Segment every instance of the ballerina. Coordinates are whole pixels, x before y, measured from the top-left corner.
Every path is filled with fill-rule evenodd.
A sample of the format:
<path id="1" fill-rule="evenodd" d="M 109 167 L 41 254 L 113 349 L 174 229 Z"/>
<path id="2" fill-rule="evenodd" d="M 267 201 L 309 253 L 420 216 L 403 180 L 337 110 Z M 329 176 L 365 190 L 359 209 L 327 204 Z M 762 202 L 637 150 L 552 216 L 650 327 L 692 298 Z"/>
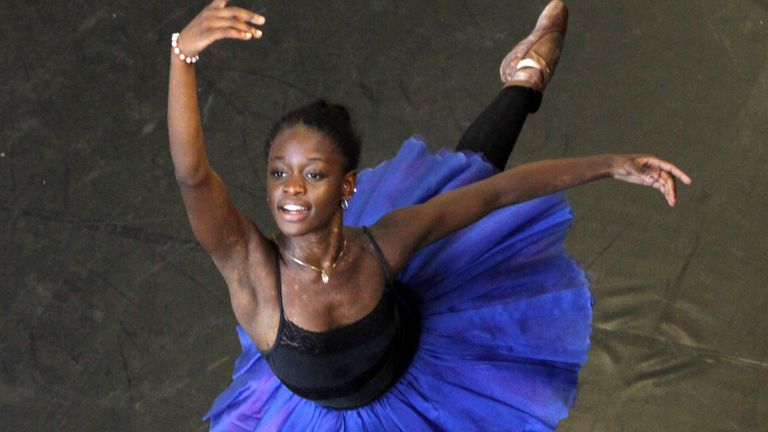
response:
<path id="1" fill-rule="evenodd" d="M 603 155 L 536 162 L 503 170 L 526 116 L 537 109 L 561 52 L 568 15 L 563 2 L 553 0 L 544 10 L 531 35 L 514 47 L 499 68 L 504 89 L 463 135 L 456 152 L 429 154 L 421 138 L 408 139 L 395 157 L 370 170 L 356 171 L 361 145 L 346 108 L 320 100 L 287 113 L 274 125 L 267 140 L 267 203 L 279 231 L 268 235 L 236 208 L 206 156 L 195 82 L 195 65 L 204 50 L 219 39 L 261 39 L 264 16 L 215 0 L 172 39 L 168 110 L 169 139 L 174 168 L 192 230 L 226 281 L 243 348 L 229 388 L 219 396 L 209 414 L 212 430 L 485 430 L 502 426 L 507 430 L 552 431 L 574 400 L 577 373 L 587 354 L 592 302 L 583 271 L 565 253 L 561 244 L 572 217 L 561 190 L 606 177 L 657 188 L 672 207 L 676 201 L 675 177 L 688 185 L 692 180 L 673 164 L 649 155 Z"/>

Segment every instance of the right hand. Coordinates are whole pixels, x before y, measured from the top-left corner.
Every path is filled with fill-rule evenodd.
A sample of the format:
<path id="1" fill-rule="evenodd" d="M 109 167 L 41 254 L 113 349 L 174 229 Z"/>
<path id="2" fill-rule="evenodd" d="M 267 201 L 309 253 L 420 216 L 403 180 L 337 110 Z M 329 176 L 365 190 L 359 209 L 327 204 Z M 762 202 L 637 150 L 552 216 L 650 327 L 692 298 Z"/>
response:
<path id="1" fill-rule="evenodd" d="M 182 52 L 189 56 L 197 55 L 213 43 L 221 39 L 232 39 L 249 40 L 253 38 L 259 39 L 262 35 L 262 31 L 255 27 L 265 24 L 265 17 L 242 8 L 236 7 L 226 7 L 227 0 L 215 0 L 197 15 L 180 33 L 178 44 Z"/>

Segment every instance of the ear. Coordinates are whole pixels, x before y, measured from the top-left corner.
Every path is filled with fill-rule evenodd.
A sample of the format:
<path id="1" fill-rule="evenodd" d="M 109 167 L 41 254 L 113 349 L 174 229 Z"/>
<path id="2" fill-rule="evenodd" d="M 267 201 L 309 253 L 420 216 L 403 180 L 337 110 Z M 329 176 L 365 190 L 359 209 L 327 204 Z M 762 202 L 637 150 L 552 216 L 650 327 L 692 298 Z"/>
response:
<path id="1" fill-rule="evenodd" d="M 356 178 L 357 174 L 355 170 L 352 170 L 344 175 L 342 187 L 343 187 L 342 196 L 350 200 L 354 194 L 356 186 Z"/>

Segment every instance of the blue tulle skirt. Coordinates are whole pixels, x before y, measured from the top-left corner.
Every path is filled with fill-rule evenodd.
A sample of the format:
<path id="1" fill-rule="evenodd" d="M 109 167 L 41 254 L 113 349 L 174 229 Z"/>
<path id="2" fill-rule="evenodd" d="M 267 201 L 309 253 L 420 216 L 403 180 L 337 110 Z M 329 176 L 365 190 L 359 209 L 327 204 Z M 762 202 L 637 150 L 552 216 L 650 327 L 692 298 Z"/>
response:
<path id="1" fill-rule="evenodd" d="M 420 345 L 410 366 L 398 382 L 375 402 L 353 410 L 332 410 L 295 395 L 279 382 L 242 328 L 237 328 L 243 352 L 236 362 L 232 383 L 215 401 L 208 415 L 212 431 L 487 431 L 551 431 L 566 415 L 575 398 L 578 371 L 588 355 L 592 302 L 584 272 L 564 251 L 563 241 L 573 216 L 563 194 L 558 193 L 495 211 L 473 225 L 418 252 L 397 278 L 418 302 L 422 318 Z M 345 214 L 345 225 L 372 225 L 383 215 L 397 208 L 423 202 L 435 195 L 494 175 L 495 169 L 477 154 L 448 152 L 430 154 L 421 138 L 410 138 L 394 158 L 358 174 L 357 192 Z"/>

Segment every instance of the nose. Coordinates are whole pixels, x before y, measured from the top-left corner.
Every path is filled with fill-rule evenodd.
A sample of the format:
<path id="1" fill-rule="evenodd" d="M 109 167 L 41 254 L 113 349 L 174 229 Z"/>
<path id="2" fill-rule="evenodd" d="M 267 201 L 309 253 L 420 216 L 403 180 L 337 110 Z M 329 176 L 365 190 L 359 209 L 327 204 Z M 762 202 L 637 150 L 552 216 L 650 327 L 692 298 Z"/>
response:
<path id="1" fill-rule="evenodd" d="M 303 177 L 300 175 L 291 175 L 285 180 L 283 189 L 287 193 L 296 195 L 303 194 L 306 190 L 306 186 L 305 186 Z"/>

